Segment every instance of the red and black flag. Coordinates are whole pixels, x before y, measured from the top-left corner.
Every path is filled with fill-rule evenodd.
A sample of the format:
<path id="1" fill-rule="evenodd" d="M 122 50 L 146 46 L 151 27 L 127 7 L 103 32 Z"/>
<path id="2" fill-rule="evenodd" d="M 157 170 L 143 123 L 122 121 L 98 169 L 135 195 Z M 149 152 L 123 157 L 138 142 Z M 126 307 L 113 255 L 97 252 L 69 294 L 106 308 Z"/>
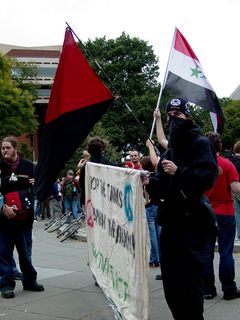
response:
<path id="1" fill-rule="evenodd" d="M 86 59 L 78 47 L 72 35 L 71 29 L 67 28 L 65 34 L 64 42 L 49 101 L 39 152 L 39 160 L 37 165 L 35 191 L 38 199 L 42 201 L 46 199 L 60 171 L 86 137 L 92 128 L 99 120 L 113 102 L 113 96 L 109 90 L 94 72 Z"/>

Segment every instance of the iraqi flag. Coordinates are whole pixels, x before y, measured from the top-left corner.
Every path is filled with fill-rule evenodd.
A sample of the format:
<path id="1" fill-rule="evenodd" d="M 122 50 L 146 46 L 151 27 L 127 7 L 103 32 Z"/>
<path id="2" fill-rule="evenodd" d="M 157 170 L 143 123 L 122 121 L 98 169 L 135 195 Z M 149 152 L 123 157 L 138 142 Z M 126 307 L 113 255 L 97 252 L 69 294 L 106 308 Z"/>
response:
<path id="1" fill-rule="evenodd" d="M 94 72 L 91 68 L 88 62 L 78 47 L 73 37 L 71 30 L 67 27 L 64 42 L 49 101 L 43 132 L 41 139 L 39 154 L 39 160 L 37 165 L 36 174 L 35 192 L 38 199 L 42 201 L 47 198 L 52 187 L 60 172 L 76 150 L 88 135 L 90 131 L 108 109 L 113 101 L 113 95 Z"/>
<path id="2" fill-rule="evenodd" d="M 163 85 L 163 91 L 168 90 L 172 95 L 180 96 L 193 103 L 209 111 L 213 125 L 215 131 L 221 132 L 223 128 L 223 114 L 217 97 L 203 70 L 199 60 L 190 46 L 184 37 L 176 27 L 172 47 L 170 52 L 168 66 L 166 71 L 165 78 Z"/>

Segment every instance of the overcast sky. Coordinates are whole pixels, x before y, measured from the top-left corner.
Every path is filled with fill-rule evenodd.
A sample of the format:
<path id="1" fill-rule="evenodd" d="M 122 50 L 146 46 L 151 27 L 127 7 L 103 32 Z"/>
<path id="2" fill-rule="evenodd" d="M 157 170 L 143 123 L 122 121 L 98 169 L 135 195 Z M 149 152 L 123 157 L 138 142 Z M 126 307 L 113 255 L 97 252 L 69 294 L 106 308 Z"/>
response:
<path id="1" fill-rule="evenodd" d="M 219 97 L 225 97 L 230 95 L 240 83 L 240 0 L 168 0 L 164 1 L 158 0 L 45 0 L 38 1 L 29 0 L 2 0 L 0 10 L 0 43 L 25 46 L 54 45 L 63 43 L 66 21 L 82 41 L 89 39 L 93 40 L 97 37 L 116 38 L 124 31 L 131 36 L 135 36 L 147 41 L 152 46 L 159 59 L 160 73 L 160 81 L 163 80 L 173 36 L 175 26 L 182 32 L 197 56 L 213 88 Z"/>

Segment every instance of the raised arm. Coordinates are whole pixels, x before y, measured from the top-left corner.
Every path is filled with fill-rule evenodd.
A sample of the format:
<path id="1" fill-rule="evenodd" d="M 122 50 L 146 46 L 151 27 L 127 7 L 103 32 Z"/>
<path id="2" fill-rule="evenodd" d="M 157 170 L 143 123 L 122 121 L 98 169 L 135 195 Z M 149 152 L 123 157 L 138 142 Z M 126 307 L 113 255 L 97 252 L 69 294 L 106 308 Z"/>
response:
<path id="1" fill-rule="evenodd" d="M 157 138 L 161 146 L 165 149 L 167 149 L 168 144 L 168 140 L 166 138 L 163 128 L 162 123 L 160 110 L 158 109 L 157 108 L 154 112 L 154 116 L 156 119 L 156 126 Z"/>
<path id="2" fill-rule="evenodd" d="M 155 170 L 156 170 L 158 163 L 159 160 L 155 151 L 153 142 L 149 139 L 146 142 L 146 146 L 148 147 L 149 153 L 150 158 L 153 166 Z"/>

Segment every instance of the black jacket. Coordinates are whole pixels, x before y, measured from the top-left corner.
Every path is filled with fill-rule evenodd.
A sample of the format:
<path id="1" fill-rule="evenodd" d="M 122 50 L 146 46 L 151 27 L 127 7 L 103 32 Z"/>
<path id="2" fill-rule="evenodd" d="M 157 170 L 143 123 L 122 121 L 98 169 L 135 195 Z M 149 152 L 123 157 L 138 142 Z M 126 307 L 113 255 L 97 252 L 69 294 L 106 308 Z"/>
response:
<path id="1" fill-rule="evenodd" d="M 229 158 L 229 160 L 233 163 L 237 170 L 240 177 L 240 156 L 237 156 L 235 155 Z"/>
<path id="2" fill-rule="evenodd" d="M 0 214 L 0 228 L 5 227 L 31 227 L 33 222 L 34 216 L 34 197 L 32 187 L 29 183 L 29 179 L 34 177 L 35 169 L 35 165 L 29 160 L 23 159 L 21 158 L 17 168 L 14 173 L 16 177 L 16 181 L 10 179 L 12 172 L 10 165 L 4 161 L 0 161 L 0 175 L 1 183 L 0 190 L 4 197 L 6 203 L 6 194 L 16 191 L 20 191 L 23 204 L 28 208 L 26 209 L 27 213 L 26 218 L 22 219 L 16 218 L 11 219 L 7 219 L 4 214 Z"/>
<path id="3" fill-rule="evenodd" d="M 158 192 L 158 196 L 160 200 L 159 205 L 159 221 L 161 225 L 179 226 L 189 224 L 204 225 L 204 221 L 202 213 L 201 201 L 200 200 L 205 191 L 212 187 L 217 177 L 218 169 L 215 151 L 211 143 L 207 138 L 202 136 L 199 128 L 193 123 L 177 148 L 170 148 L 163 154 L 158 166 L 158 173 L 152 178 L 150 178 L 150 185 L 155 187 Z M 161 162 L 164 158 L 172 161 L 178 166 L 176 173 L 172 176 L 164 172 Z"/>

